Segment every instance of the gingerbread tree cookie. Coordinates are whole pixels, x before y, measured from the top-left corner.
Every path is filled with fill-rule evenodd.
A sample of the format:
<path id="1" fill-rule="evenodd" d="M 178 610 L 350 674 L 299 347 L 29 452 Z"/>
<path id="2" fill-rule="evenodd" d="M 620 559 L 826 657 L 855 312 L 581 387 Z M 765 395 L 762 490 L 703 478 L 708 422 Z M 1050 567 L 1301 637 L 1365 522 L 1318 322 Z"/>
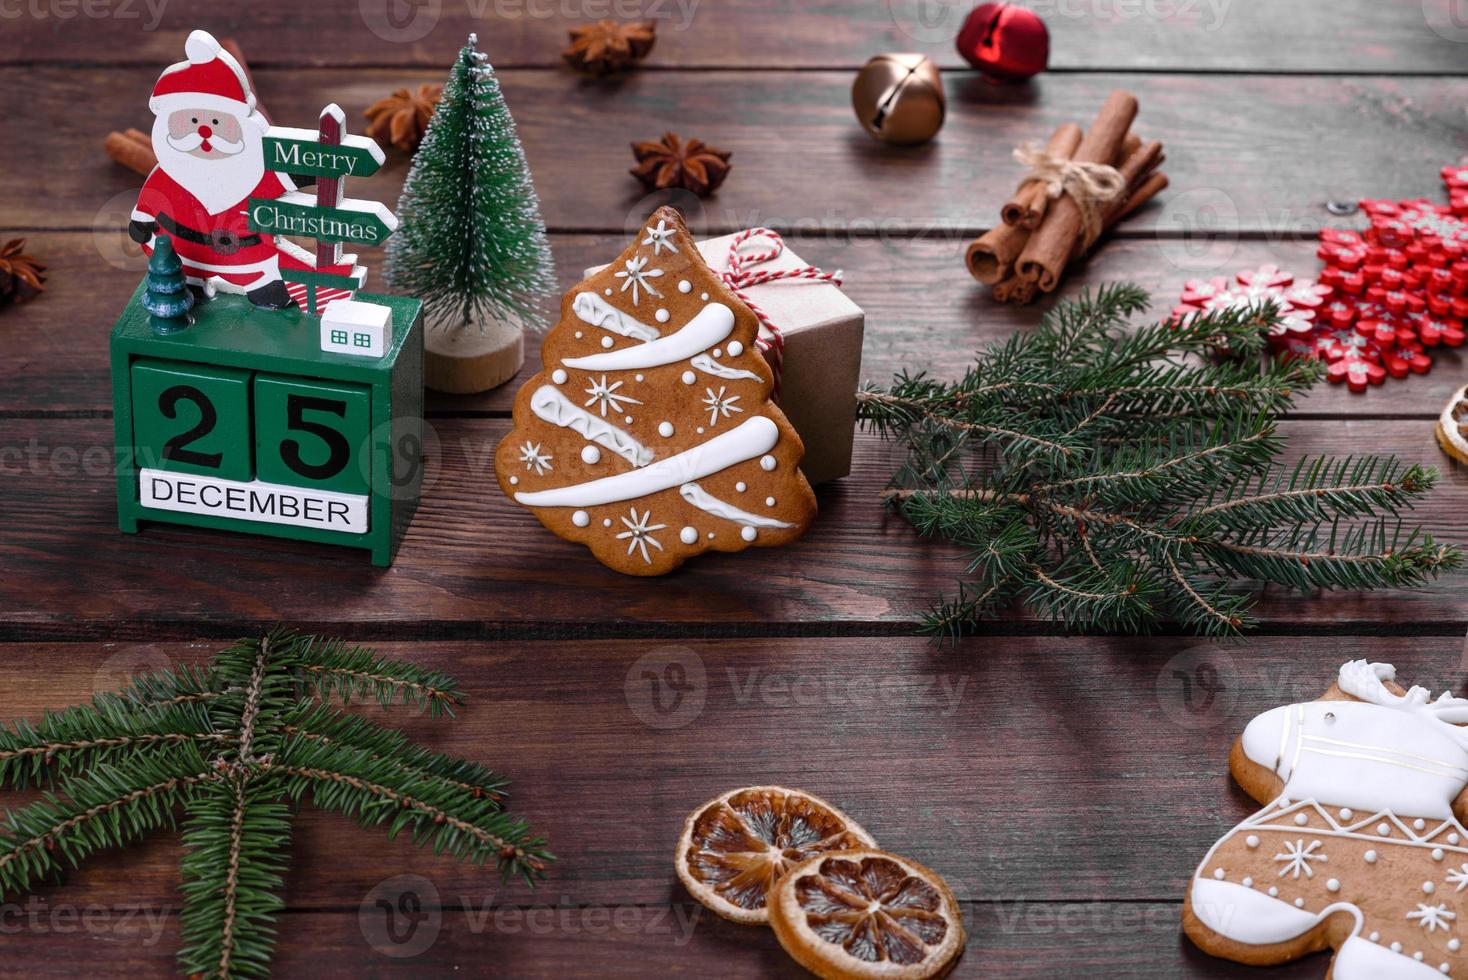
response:
<path id="1" fill-rule="evenodd" d="M 816 512 L 815 497 L 798 467 L 804 449 L 798 435 L 771 399 L 772 370 L 755 347 L 758 319 L 704 262 L 678 211 L 664 206 L 654 213 L 629 247 L 610 266 L 570 290 L 563 299 L 560 322 L 548 333 L 542 349 L 543 367 L 518 393 L 513 411 L 514 427 L 496 451 L 496 472 L 503 490 L 559 536 L 585 544 L 605 565 L 630 574 L 659 576 L 699 553 L 786 544 L 803 534 Z"/>
<path id="2" fill-rule="evenodd" d="M 1240 786 L 1266 806 L 1216 843 L 1196 872 L 1184 907 L 1184 929 L 1200 949 L 1251 966 L 1280 964 L 1326 948 L 1336 950 L 1330 974 L 1340 980 L 1415 980 L 1468 976 L 1464 942 L 1468 924 L 1468 832 L 1460 822 L 1468 807 L 1468 700 L 1396 686 L 1392 666 L 1362 661 L 1344 664 L 1337 681 L 1320 700 L 1274 708 L 1251 721 L 1232 750 L 1231 769 Z"/>

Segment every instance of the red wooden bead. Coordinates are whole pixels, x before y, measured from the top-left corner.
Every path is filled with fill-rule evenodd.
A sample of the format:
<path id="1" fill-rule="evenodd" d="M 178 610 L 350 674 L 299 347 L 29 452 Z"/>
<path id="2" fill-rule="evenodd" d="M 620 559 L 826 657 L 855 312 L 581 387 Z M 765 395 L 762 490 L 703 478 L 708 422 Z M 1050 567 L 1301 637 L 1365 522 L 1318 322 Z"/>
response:
<path id="1" fill-rule="evenodd" d="M 1345 382 L 1351 391 L 1357 393 L 1364 392 L 1369 385 L 1379 385 L 1385 380 L 1386 372 L 1384 368 L 1372 362 L 1355 358 L 1345 358 L 1332 363 L 1327 370 L 1328 379 L 1333 383 Z"/>

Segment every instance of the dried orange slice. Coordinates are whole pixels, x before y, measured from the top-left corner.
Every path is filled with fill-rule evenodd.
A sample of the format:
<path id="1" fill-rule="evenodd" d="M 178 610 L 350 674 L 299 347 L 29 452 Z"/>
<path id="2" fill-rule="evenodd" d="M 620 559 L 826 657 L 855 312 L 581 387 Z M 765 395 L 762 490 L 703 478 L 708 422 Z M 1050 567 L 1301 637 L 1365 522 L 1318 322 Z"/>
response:
<path id="1" fill-rule="evenodd" d="M 802 966 L 826 980 L 915 980 L 946 976 L 964 950 L 965 939 L 958 902 L 941 877 L 918 863 L 873 848 L 842 853 L 817 855 L 795 866 L 777 883 L 769 898 L 769 923 L 784 948 Z"/>
<path id="2" fill-rule="evenodd" d="M 811 794 L 776 786 L 755 786 L 730 791 L 697 808 L 688 818 L 677 846 L 675 861 L 678 876 L 696 900 L 725 918 L 744 923 L 766 923 L 766 894 L 790 867 L 816 854 L 876 846 L 870 835 L 838 809 Z"/>

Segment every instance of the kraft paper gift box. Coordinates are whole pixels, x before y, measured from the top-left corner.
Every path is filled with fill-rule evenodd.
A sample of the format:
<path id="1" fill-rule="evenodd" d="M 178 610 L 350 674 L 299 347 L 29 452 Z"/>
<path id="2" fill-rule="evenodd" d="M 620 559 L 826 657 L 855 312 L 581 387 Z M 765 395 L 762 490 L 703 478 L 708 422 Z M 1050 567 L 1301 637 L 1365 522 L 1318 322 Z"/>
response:
<path id="1" fill-rule="evenodd" d="M 812 279 L 791 278 L 744 287 L 745 294 L 780 330 L 784 340 L 783 368 L 780 375 L 778 404 L 804 441 L 805 451 L 801 467 L 810 483 L 819 484 L 845 476 L 850 473 L 865 314 L 836 284 Z M 703 258 L 715 272 L 727 272 L 735 234 L 697 243 Z M 786 245 L 777 257 L 761 264 L 744 263 L 745 272 L 769 272 L 803 268 L 809 263 Z M 741 246 L 742 255 L 768 251 L 772 243 L 764 236 L 754 236 Z M 585 270 L 587 278 L 606 266 L 597 266 Z"/>

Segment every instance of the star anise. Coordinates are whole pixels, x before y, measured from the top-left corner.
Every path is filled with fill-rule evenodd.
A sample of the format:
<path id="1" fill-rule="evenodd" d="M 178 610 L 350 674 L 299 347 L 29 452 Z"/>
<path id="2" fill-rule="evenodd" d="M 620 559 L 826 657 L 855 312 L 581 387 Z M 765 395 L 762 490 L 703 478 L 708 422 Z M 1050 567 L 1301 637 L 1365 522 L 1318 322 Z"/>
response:
<path id="1" fill-rule="evenodd" d="M 46 268 L 32 256 L 24 253 L 25 239 L 13 239 L 0 248 L 0 304 L 28 302 L 44 290 L 45 277 L 41 274 Z"/>
<path id="2" fill-rule="evenodd" d="M 369 124 L 367 130 L 369 136 L 380 143 L 386 142 L 410 152 L 416 149 L 426 130 L 442 95 L 443 85 L 421 84 L 415 92 L 403 88 L 369 106 L 365 111 Z"/>
<path id="3" fill-rule="evenodd" d="M 572 43 L 563 53 L 563 58 L 576 70 L 598 76 L 604 76 L 624 71 L 633 66 L 650 52 L 656 40 L 656 23 L 652 21 L 638 21 L 621 24 L 609 19 L 602 20 L 574 28 L 568 33 Z"/>
<path id="4" fill-rule="evenodd" d="M 682 188 L 704 197 L 717 190 L 729 173 L 731 152 L 722 150 L 696 139 L 683 140 L 675 133 L 667 132 L 661 141 L 633 143 L 631 147 L 639 165 L 629 172 L 639 179 L 649 191 L 673 188 Z"/>

